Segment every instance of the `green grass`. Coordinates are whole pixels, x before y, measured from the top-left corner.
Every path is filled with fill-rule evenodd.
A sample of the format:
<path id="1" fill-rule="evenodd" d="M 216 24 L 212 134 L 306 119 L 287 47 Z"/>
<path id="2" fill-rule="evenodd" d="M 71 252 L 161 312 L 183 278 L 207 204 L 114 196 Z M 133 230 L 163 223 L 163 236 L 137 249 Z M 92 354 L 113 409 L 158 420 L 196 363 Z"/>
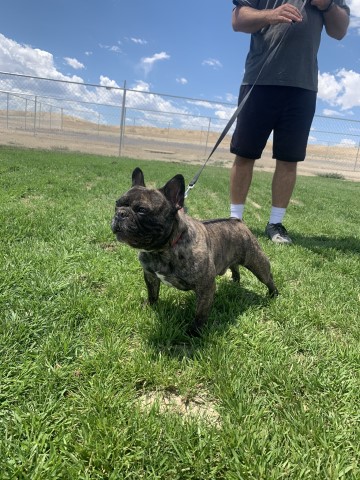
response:
<path id="1" fill-rule="evenodd" d="M 2 267 L 0 277 L 0 479 L 180 479 L 256 479 L 360 479 L 360 332 L 359 325 L 360 219 L 359 202 L 360 184 L 332 178 L 299 177 L 285 223 L 295 243 L 292 247 L 276 246 L 262 236 L 270 206 L 271 174 L 255 172 L 245 219 L 269 256 L 281 296 L 273 302 L 266 297 L 266 288 L 244 269 L 240 287 L 225 277 L 218 278 L 216 298 L 207 328 L 200 339 L 189 339 L 184 333 L 194 311 L 194 295 L 162 286 L 159 304 L 154 308 L 141 306 L 147 294 L 136 252 L 116 242 L 109 228 L 116 198 L 129 188 L 132 168 L 142 166 L 148 185 L 160 186 L 178 172 L 189 182 L 198 167 L 177 164 L 62 153 L 0 148 L 0 218 Z M 198 218 L 228 217 L 228 170 L 208 165 L 188 199 L 189 214 Z"/>

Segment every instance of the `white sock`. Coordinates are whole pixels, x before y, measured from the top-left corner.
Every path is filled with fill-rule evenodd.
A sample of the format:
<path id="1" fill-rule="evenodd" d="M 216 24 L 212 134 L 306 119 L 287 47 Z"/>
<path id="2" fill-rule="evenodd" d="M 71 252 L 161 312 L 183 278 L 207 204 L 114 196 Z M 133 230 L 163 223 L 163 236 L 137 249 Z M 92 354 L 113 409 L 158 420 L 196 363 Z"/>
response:
<path id="1" fill-rule="evenodd" d="M 269 223 L 272 224 L 282 223 L 282 221 L 284 217 L 286 212 L 286 208 L 281 208 L 272 206 L 271 211 Z"/>
<path id="2" fill-rule="evenodd" d="M 234 218 L 239 218 L 241 221 L 242 219 L 245 206 L 244 204 L 231 204 L 230 207 L 230 216 Z"/>

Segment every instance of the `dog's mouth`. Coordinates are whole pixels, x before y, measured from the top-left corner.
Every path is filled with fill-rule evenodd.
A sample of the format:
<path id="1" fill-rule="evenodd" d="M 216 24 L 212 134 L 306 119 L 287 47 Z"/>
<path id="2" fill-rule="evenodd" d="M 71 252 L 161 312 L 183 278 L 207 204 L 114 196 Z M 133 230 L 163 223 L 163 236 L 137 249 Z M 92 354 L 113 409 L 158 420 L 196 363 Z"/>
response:
<path id="1" fill-rule="evenodd" d="M 112 218 L 111 226 L 112 232 L 115 234 L 117 241 L 124 243 L 134 248 L 146 251 L 152 251 L 160 249 L 167 245 L 171 236 L 172 229 L 172 225 L 168 228 L 163 228 L 162 224 L 153 220 L 151 217 L 142 222 L 138 220 L 125 217 L 120 217 L 116 215 Z"/>
<path id="2" fill-rule="evenodd" d="M 124 227 L 123 229 L 124 225 L 120 224 L 113 220 L 111 227 L 113 234 L 115 234 L 117 240 L 121 242 L 125 242 L 128 243 L 128 234 L 125 228 Z"/>
<path id="3" fill-rule="evenodd" d="M 122 242 L 120 243 L 125 243 L 131 247 L 138 249 L 146 249 L 148 246 L 143 244 L 147 242 L 134 232 L 129 231 L 126 227 L 123 222 L 117 222 L 115 218 L 111 224 L 111 228 L 116 237 L 117 241 Z"/>
<path id="4" fill-rule="evenodd" d="M 118 222 L 114 218 L 111 223 L 111 229 L 113 233 L 117 236 L 121 233 Z"/>
<path id="5" fill-rule="evenodd" d="M 114 218 L 111 223 L 111 229 L 113 233 L 116 237 L 118 241 L 122 241 L 122 242 L 126 241 L 126 237 L 125 230 L 126 229 L 122 228 L 124 226 L 115 220 L 117 219 Z"/>

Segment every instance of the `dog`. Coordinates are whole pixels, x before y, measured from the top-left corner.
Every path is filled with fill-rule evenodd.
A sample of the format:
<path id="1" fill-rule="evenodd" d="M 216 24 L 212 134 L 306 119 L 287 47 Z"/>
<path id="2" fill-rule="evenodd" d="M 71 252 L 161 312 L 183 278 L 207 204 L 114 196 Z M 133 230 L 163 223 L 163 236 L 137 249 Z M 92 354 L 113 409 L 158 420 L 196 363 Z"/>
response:
<path id="1" fill-rule="evenodd" d="M 250 270 L 266 287 L 271 297 L 278 296 L 278 291 L 273 280 L 269 260 L 262 250 L 256 238 L 241 220 L 232 218 L 200 221 L 188 216 L 184 211 L 185 182 L 181 173 L 175 176 L 159 189 L 146 189 L 143 171 L 137 167 L 132 174 L 132 187 L 115 202 L 115 214 L 111 223 L 112 230 L 118 240 L 140 251 L 139 259 L 143 269 L 148 296 L 147 303 L 153 305 L 159 298 L 160 282 L 184 291 L 193 290 L 196 296 L 196 311 L 194 319 L 188 331 L 192 335 L 199 335 L 208 318 L 213 302 L 216 287 L 215 278 L 230 269 L 233 281 L 240 282 L 239 264 Z"/>

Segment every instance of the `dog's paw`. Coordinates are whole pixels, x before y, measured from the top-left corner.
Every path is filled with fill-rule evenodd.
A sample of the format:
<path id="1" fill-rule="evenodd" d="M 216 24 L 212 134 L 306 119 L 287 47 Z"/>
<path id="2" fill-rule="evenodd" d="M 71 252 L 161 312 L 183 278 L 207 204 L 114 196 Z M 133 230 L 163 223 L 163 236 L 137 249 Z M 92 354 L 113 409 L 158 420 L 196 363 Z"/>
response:
<path id="1" fill-rule="evenodd" d="M 186 331 L 186 334 L 190 337 L 197 338 L 195 337 L 200 337 L 203 332 L 204 324 L 206 322 L 201 322 L 195 321 L 191 324 L 190 324 Z"/>
<path id="2" fill-rule="evenodd" d="M 152 300 L 146 299 L 142 301 L 142 307 L 145 308 L 152 306 L 156 303 L 156 300 Z"/>
<path id="3" fill-rule="evenodd" d="M 269 291 L 269 294 L 270 298 L 276 298 L 280 295 L 278 290 L 276 288 L 272 291 Z"/>

